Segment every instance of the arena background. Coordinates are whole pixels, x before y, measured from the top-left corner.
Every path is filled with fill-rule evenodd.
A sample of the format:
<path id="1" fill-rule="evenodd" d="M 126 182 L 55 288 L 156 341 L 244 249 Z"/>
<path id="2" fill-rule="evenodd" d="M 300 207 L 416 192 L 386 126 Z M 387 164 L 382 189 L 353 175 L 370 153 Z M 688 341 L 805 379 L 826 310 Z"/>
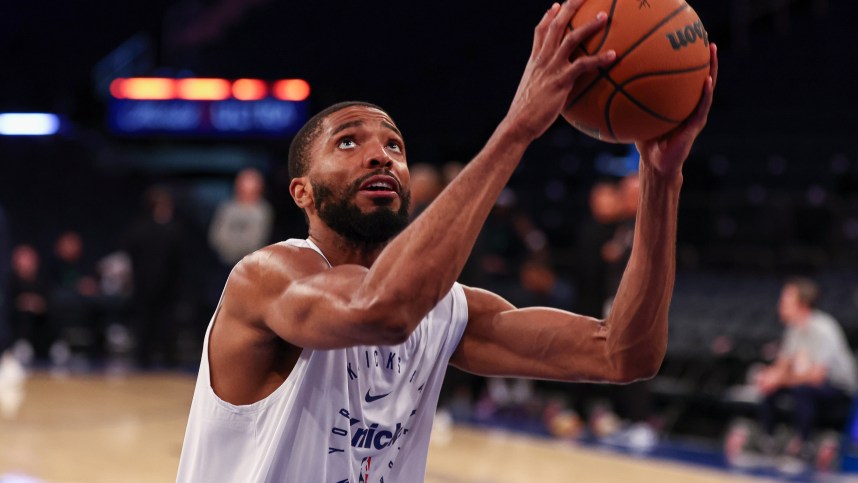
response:
<path id="1" fill-rule="evenodd" d="M 80 414 L 38 413 L 41 396 L 52 412 L 64 406 L 65 384 L 158 377 L 143 393 L 178 384 L 176 405 L 150 411 L 173 411 L 180 439 L 203 334 L 228 271 L 207 243 L 208 229 L 218 204 L 231 197 L 234 175 L 250 166 L 262 172 L 275 217 L 270 241 L 306 235 L 303 218 L 287 194 L 286 157 L 290 136 L 125 135 L 109 128 L 109 84 L 113 77 L 203 77 L 307 80 L 312 91 L 305 105 L 310 113 L 342 100 L 366 100 L 387 108 L 406 136 L 409 161 L 441 169 L 450 161 L 468 162 L 506 112 L 529 52 L 533 28 L 548 2 L 290 2 L 270 0 L 168 0 L 68 3 L 38 0 L 4 4 L 0 12 L 0 112 L 54 112 L 60 120 L 59 132 L 50 136 L 0 136 L 0 202 L 7 215 L 12 245 L 31 244 L 40 255 L 47 285 L 56 240 L 63 232 L 76 231 L 83 242 L 83 259 L 75 266 L 98 281 L 97 262 L 122 248 L 124 235 L 141 212 L 141 198 L 152 185 L 160 185 L 174 197 L 176 218 L 183 226 L 185 257 L 171 310 L 178 359 L 172 368 L 161 354 L 152 368 L 141 372 L 132 357 L 134 317 L 128 289 L 107 296 L 101 287 L 83 319 L 45 322 L 68 344 L 69 357 L 34 357 L 20 407 L 0 425 L 0 482 L 28 475 L 48 481 L 125 481 L 110 464 L 96 476 L 63 476 L 75 460 L 61 458 L 62 450 L 47 450 L 53 428 Z M 622 414 L 624 401 L 648 407 L 645 419 L 657 438 L 653 444 L 599 438 L 592 426 L 564 438 L 571 453 L 587 447 L 696 463 L 700 472 L 718 468 L 753 476 L 787 478 L 780 467 L 732 468 L 721 450 L 730 428 L 754 419 L 756 402 L 741 389 L 753 365 L 770 359 L 782 329 L 774 309 L 784 277 L 799 273 L 817 278 L 823 290 L 821 307 L 839 319 L 854 350 L 858 341 L 858 128 L 854 74 L 858 45 L 854 27 L 858 6 L 847 0 L 692 1 L 719 51 L 721 74 L 709 123 L 686 164 L 679 220 L 677 285 L 671 310 L 670 345 L 661 374 L 640 393 L 602 394 L 601 388 L 547 384 L 493 388 L 482 381 L 451 372 L 442 405 L 457 429 L 488 426 L 551 440 L 561 430 L 550 422 L 551 410 L 574 411 L 587 422 L 603 409 Z M 597 143 L 560 121 L 529 149 L 478 244 L 466 277 L 502 292 L 512 300 L 556 300 L 576 311 L 588 289 L 581 233 L 589 221 L 588 195 L 595 182 L 618 182 L 634 163 L 627 147 Z M 850 407 L 830 409 L 818 429 L 840 435 L 836 474 L 849 470 L 851 457 Z M 541 299 L 530 292 L 520 275 L 534 264 L 549 269 L 555 292 Z M 436 481 L 485 481 L 486 475 L 443 479 L 435 469 Z M 790 473 L 788 478 L 815 478 L 812 468 Z M 614 481 L 618 475 L 591 475 L 587 481 Z M 136 396 L 115 403 L 134 411 Z M 168 464 L 177 462 L 178 448 L 171 447 Z M 138 481 L 162 481 L 163 476 L 140 476 Z M 41 460 L 40 450 L 60 462 Z M 78 430 L 92 427 L 84 417 Z"/>

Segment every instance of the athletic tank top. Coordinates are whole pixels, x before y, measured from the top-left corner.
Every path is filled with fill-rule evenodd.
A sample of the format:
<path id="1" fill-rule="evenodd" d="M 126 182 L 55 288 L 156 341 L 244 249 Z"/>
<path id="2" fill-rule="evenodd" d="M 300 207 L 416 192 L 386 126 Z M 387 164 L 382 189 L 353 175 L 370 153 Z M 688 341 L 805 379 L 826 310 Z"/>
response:
<path id="1" fill-rule="evenodd" d="M 181 455 L 177 481 L 208 483 L 220 482 L 359 483 L 411 483 L 424 481 L 431 428 L 446 367 L 465 329 L 468 312 L 464 291 L 458 283 L 427 315 L 404 343 L 392 346 L 362 346 L 333 350 L 304 349 L 294 368 L 282 385 L 266 398 L 249 405 L 234 405 L 221 400 L 211 388 L 208 357 L 209 335 L 217 313 L 212 318 L 205 335 L 203 352 Z M 282 243 L 313 250 L 325 257 L 311 241 L 291 239 Z"/>

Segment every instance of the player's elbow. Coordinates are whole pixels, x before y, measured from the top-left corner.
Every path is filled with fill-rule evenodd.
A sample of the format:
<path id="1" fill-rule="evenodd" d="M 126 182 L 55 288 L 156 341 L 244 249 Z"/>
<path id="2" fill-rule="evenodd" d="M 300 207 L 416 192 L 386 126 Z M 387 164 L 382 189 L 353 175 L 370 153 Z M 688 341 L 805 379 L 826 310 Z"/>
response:
<path id="1" fill-rule="evenodd" d="M 400 308 L 377 299 L 371 303 L 361 304 L 353 308 L 354 319 L 358 321 L 365 338 L 364 343 L 383 345 L 396 345 L 406 341 L 417 325 L 408 323 L 408 319 Z"/>
<path id="2" fill-rule="evenodd" d="M 651 379 L 657 375 L 660 369 L 666 353 L 666 344 L 661 344 L 657 343 L 643 348 L 639 348 L 635 350 L 628 350 L 621 353 L 615 354 L 611 357 L 613 363 L 608 367 L 611 367 L 610 382 L 625 384 L 643 380 Z"/>
<path id="3" fill-rule="evenodd" d="M 371 324 L 374 336 L 377 340 L 376 344 L 383 345 L 395 345 L 403 343 L 409 338 L 414 329 L 413 325 L 408 324 L 402 319 L 397 317 L 385 316 L 373 320 Z"/>
<path id="4" fill-rule="evenodd" d="M 632 383 L 638 381 L 652 379 L 658 374 L 661 366 L 661 360 L 654 362 L 626 367 L 619 376 L 619 380 L 617 382 L 625 384 L 626 383 Z"/>
<path id="5" fill-rule="evenodd" d="M 619 365 L 616 382 L 623 383 L 631 383 L 637 381 L 651 379 L 657 375 L 661 367 L 664 357 L 664 350 L 660 351 L 651 351 L 643 356 L 630 358 Z"/>

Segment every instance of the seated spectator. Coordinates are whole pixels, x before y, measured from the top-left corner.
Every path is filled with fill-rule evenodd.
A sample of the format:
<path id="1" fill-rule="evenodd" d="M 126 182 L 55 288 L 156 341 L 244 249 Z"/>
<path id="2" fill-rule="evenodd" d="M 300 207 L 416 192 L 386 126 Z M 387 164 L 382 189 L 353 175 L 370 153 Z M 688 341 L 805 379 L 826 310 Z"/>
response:
<path id="1" fill-rule="evenodd" d="M 0 417 L 8 419 L 14 418 L 20 408 L 24 398 L 24 382 L 26 374 L 22 366 L 11 350 L 7 350 L 11 347 L 14 338 L 7 316 L 8 312 L 6 303 L 10 268 L 9 269 L 10 255 L 10 234 L 4 210 L 0 205 Z"/>
<path id="2" fill-rule="evenodd" d="M 52 282 L 55 288 L 68 290 L 83 296 L 95 296 L 98 292 L 98 284 L 96 279 L 86 267 L 83 257 L 83 240 L 76 231 L 66 231 L 59 236 L 55 243 L 54 250 L 55 257 L 52 266 Z"/>
<path id="3" fill-rule="evenodd" d="M 771 453 L 779 400 L 792 397 L 792 419 L 798 433 L 785 448 L 787 455 L 808 458 L 814 453 L 810 443 L 817 416 L 830 404 L 838 400 L 848 400 L 858 389 L 858 371 L 855 359 L 848 345 L 842 329 L 833 316 L 814 308 L 820 292 L 813 280 L 797 277 L 789 280 L 783 286 L 778 305 L 779 316 L 786 327 L 782 340 L 780 351 L 774 363 L 759 372 L 755 385 L 765 395 L 760 412 L 761 421 L 767 436 L 761 444 L 763 450 Z"/>
<path id="4" fill-rule="evenodd" d="M 55 335 L 47 323 L 47 287 L 40 270 L 40 259 L 38 253 L 32 246 L 24 244 L 16 247 L 12 253 L 11 303 L 12 325 L 19 342 L 25 347 L 29 347 L 30 359 L 33 355 L 38 359 L 43 359 L 47 357 L 50 345 L 54 340 Z"/>
<path id="5" fill-rule="evenodd" d="M 54 364 L 63 365 L 69 361 L 74 347 L 87 349 L 91 355 L 101 354 L 103 335 L 99 329 L 97 321 L 93 316 L 93 298 L 100 294 L 97 280 L 87 267 L 83 258 L 84 246 L 80 235 L 74 231 L 66 231 L 56 240 L 54 248 L 54 258 L 50 266 L 48 315 L 58 334 L 58 340 L 51 347 L 51 357 Z"/>

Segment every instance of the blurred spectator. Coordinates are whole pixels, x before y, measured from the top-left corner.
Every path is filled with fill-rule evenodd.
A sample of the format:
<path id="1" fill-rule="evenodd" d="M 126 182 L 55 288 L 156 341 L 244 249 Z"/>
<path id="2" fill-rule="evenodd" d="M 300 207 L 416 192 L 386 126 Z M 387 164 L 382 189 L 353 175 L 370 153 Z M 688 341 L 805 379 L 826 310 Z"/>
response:
<path id="1" fill-rule="evenodd" d="M 9 283 L 11 275 L 11 269 L 10 265 L 11 257 L 9 229 L 5 212 L 0 205 L 0 357 L 11 347 L 14 341 L 14 336 L 8 316 L 9 311 L 7 302 L 9 298 Z"/>
<path id="2" fill-rule="evenodd" d="M 13 325 L 19 341 L 24 348 L 23 352 L 30 352 L 30 358 L 47 359 L 49 346 L 54 340 L 56 336 L 55 332 L 48 323 L 47 314 L 48 305 L 47 296 L 48 290 L 40 269 L 40 261 L 38 253 L 32 246 L 24 244 L 16 247 L 13 252 L 12 259 L 12 267 L 13 273 L 11 283 L 12 317 Z"/>
<path id="3" fill-rule="evenodd" d="M 465 166 L 464 164 L 458 161 L 447 161 L 443 166 L 441 170 L 442 177 L 442 181 L 445 186 L 450 184 L 459 174 L 463 170 Z"/>
<path id="4" fill-rule="evenodd" d="M 14 340 L 14 336 L 8 317 L 7 302 L 10 272 L 10 234 L 5 212 L 0 205 L 0 416 L 8 419 L 14 417 L 23 401 L 23 384 L 25 377 L 25 373 L 21 364 L 15 357 L 10 349 Z"/>
<path id="5" fill-rule="evenodd" d="M 150 368 L 159 352 L 168 367 L 177 365 L 178 357 L 175 346 L 177 335 L 177 311 L 181 302 L 184 285 L 184 251 L 186 236 L 184 228 L 175 220 L 173 198 L 165 188 L 153 187 L 144 194 L 145 214 L 130 226 L 123 238 L 122 244 L 131 261 L 133 276 L 133 288 L 132 303 L 135 314 L 136 358 L 141 368 Z"/>
<path id="6" fill-rule="evenodd" d="M 601 181 L 592 186 L 589 197 L 590 218 L 581 225 L 577 240 L 577 250 L 578 260 L 576 272 L 576 287 L 578 296 L 577 313 L 599 318 L 603 314 L 606 302 L 609 296 L 607 277 L 607 265 L 602 252 L 604 246 L 612 238 L 621 215 L 620 197 L 616 186 L 613 182 Z"/>
<path id="7" fill-rule="evenodd" d="M 133 309 L 130 302 L 133 291 L 133 272 L 131 258 L 125 251 L 116 251 L 101 258 L 96 264 L 100 293 L 95 302 L 95 315 L 100 319 L 99 327 L 103 330 L 104 344 L 108 355 L 115 361 L 126 359 L 132 352 L 133 338 L 129 324 L 129 311 Z"/>
<path id="8" fill-rule="evenodd" d="M 50 265 L 49 292 L 49 318 L 57 333 L 57 339 L 50 349 L 52 362 L 57 365 L 64 365 L 69 362 L 74 348 L 86 348 L 92 356 L 102 352 L 103 334 L 93 313 L 93 299 L 98 293 L 98 285 L 96 279 L 86 267 L 83 257 L 84 249 L 83 241 L 76 231 L 66 231 L 59 236 L 54 245 L 54 257 Z"/>
<path id="9" fill-rule="evenodd" d="M 130 295 L 133 288 L 131 260 L 127 254 L 121 251 L 108 254 L 97 262 L 96 267 L 98 274 L 99 290 L 105 296 L 122 298 Z"/>
<path id="10" fill-rule="evenodd" d="M 535 259 L 522 264 L 519 277 L 520 288 L 511 299 L 514 305 L 521 307 L 532 307 L 537 306 L 551 307 L 571 311 L 574 297 L 573 287 L 567 282 L 559 277 L 552 267 L 548 263 Z"/>
<path id="11" fill-rule="evenodd" d="M 273 212 L 268 202 L 263 198 L 264 182 L 261 174 L 256 169 L 248 168 L 238 173 L 234 187 L 234 198 L 224 202 L 218 207 L 209 230 L 209 243 L 224 264 L 231 267 L 246 255 L 266 245 L 269 241 L 273 219 Z"/>
<path id="12" fill-rule="evenodd" d="M 640 184 L 637 173 L 632 173 L 627 175 L 620 181 L 616 192 L 617 200 L 617 221 L 610 239 L 604 243 L 601 249 L 601 257 L 605 263 L 605 280 L 607 297 L 604 303 L 603 315 L 607 316 L 613 301 L 613 297 L 618 288 L 630 256 L 634 238 L 635 223 L 640 193 Z"/>
<path id="13" fill-rule="evenodd" d="M 520 264 L 527 259 L 543 258 L 547 257 L 547 237 L 533 222 L 528 214 L 519 207 L 516 194 L 511 188 L 505 188 L 499 196 L 476 242 L 471 255 L 481 272 L 476 283 L 485 286 L 510 299 L 511 291 L 517 286 Z"/>
<path id="14" fill-rule="evenodd" d="M 441 176 L 436 168 L 432 165 L 425 163 L 417 163 L 410 168 L 411 192 L 411 198 L 410 213 L 411 219 L 416 218 L 440 193 L 444 186 L 442 182 Z"/>
<path id="15" fill-rule="evenodd" d="M 98 294 L 98 285 L 96 279 L 89 270 L 85 269 L 83 257 L 83 242 L 79 234 L 74 231 L 66 231 L 59 236 L 55 243 L 54 250 L 55 257 L 51 267 L 52 275 L 52 281 L 57 288 L 66 289 L 84 296 L 92 296 Z"/>
<path id="16" fill-rule="evenodd" d="M 756 381 L 757 387 L 765 396 L 760 409 L 761 422 L 767 435 L 761 445 L 765 452 L 775 451 L 773 439 L 779 402 L 785 398 L 791 398 L 793 422 L 798 432 L 784 450 L 791 456 L 810 457 L 813 450 L 810 446 L 811 434 L 820 410 L 840 401 L 848 400 L 858 389 L 858 372 L 855 359 L 848 345 L 842 329 L 832 316 L 815 308 L 819 295 L 818 285 L 812 280 L 800 276 L 788 280 L 783 286 L 778 304 L 778 314 L 786 328 L 783 335 L 780 351 L 774 363 L 759 372 Z"/>
<path id="17" fill-rule="evenodd" d="M 579 259 L 577 279 L 579 313 L 599 318 L 607 317 L 631 253 L 640 188 L 637 172 L 627 175 L 618 182 L 600 181 L 592 187 L 589 199 L 591 218 L 583 227 L 578 240 Z M 618 443 L 638 444 L 645 440 L 648 447 L 656 441 L 652 410 L 653 402 L 648 380 L 618 386 L 596 385 L 580 385 L 576 388 L 579 412 L 587 414 L 591 432 L 600 437 L 609 437 Z M 623 430 L 619 418 L 632 424 Z"/>

